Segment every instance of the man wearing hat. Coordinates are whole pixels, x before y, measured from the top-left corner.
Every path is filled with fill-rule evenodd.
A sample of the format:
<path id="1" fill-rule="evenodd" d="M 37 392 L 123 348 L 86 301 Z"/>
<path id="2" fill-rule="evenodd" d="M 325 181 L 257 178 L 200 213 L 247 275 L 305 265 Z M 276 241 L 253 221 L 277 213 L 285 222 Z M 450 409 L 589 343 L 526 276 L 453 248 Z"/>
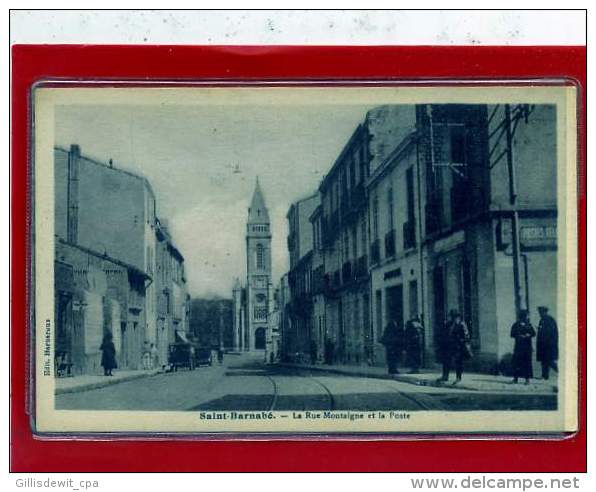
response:
<path id="1" fill-rule="evenodd" d="M 456 377 L 455 385 L 462 380 L 463 368 L 463 361 L 471 357 L 470 338 L 470 333 L 458 310 L 452 309 L 449 313 L 449 318 L 440 334 L 438 339 L 437 352 L 439 362 L 443 365 L 442 376 L 437 382 L 444 382 L 448 381 L 452 361 L 455 365 Z"/>
<path id="2" fill-rule="evenodd" d="M 537 360 L 542 364 L 542 379 L 549 380 L 549 372 L 551 368 L 558 372 L 557 362 L 558 356 L 558 328 L 555 319 L 548 314 L 548 308 L 545 306 L 539 306 L 538 309 L 540 320 L 537 332 Z"/>

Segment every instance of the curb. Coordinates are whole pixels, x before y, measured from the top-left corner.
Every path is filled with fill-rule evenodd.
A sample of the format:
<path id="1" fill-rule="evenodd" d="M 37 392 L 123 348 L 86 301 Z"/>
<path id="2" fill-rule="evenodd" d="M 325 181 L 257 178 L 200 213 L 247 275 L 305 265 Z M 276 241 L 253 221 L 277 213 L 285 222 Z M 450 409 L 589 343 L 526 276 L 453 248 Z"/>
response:
<path id="1" fill-rule="evenodd" d="M 545 395 L 556 394 L 557 390 L 556 386 L 552 386 L 549 390 L 544 390 L 537 392 L 529 392 L 527 393 L 519 391 L 512 392 L 504 390 L 483 390 L 476 387 L 468 386 L 464 384 L 459 384 L 455 385 L 440 383 L 434 380 L 421 380 L 410 376 L 404 375 L 375 374 L 364 371 L 347 371 L 342 369 L 304 365 L 285 363 L 279 363 L 280 367 L 297 368 L 343 375 L 369 378 L 391 380 L 419 386 L 443 388 L 450 388 L 471 391 L 492 393 L 515 394 L 524 394 Z"/>
<path id="2" fill-rule="evenodd" d="M 100 381 L 79 386 L 67 388 L 55 388 L 55 395 L 75 393 L 88 391 L 114 385 L 121 383 L 143 378 L 148 377 L 152 377 L 160 373 L 158 371 L 153 373 L 149 373 L 135 374 L 117 379 L 108 380 L 104 381 Z"/>

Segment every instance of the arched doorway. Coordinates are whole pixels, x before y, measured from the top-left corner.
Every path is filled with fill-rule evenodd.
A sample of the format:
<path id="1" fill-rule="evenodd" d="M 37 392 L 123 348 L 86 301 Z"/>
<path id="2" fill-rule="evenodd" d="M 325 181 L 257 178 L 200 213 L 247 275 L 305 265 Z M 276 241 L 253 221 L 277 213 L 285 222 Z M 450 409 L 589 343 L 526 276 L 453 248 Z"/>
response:
<path id="1" fill-rule="evenodd" d="M 262 328 L 257 328 L 255 331 L 255 349 L 258 350 L 264 350 L 266 347 L 266 335 L 265 328 L 261 327 Z"/>

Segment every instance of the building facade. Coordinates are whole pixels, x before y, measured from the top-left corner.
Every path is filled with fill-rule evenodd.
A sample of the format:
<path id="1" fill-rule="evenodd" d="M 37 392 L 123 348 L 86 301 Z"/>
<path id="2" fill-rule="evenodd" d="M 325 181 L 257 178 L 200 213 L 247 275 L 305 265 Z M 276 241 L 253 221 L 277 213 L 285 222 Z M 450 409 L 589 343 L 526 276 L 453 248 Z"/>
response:
<path id="1" fill-rule="evenodd" d="M 184 258 L 173 242 L 165 220 L 156 219 L 156 269 L 155 273 L 156 311 L 157 320 L 155 342 L 158 353 L 160 367 L 168 362 L 168 345 L 184 339 L 189 331 L 190 305 L 190 298 L 187 291 L 184 263 Z"/>
<path id="2" fill-rule="evenodd" d="M 246 285 L 242 286 L 238 280 L 233 290 L 234 308 L 234 335 L 235 351 L 262 351 L 266 349 L 268 323 L 268 314 L 272 292 L 271 285 L 271 234 L 269 214 L 259 182 L 258 177 L 248 213 L 246 232 Z"/>
<path id="3" fill-rule="evenodd" d="M 313 229 L 309 218 L 320 203 L 318 192 L 310 196 L 296 202 L 291 205 L 286 216 L 288 221 L 289 233 L 287 242 L 290 261 L 290 269 L 288 273 L 288 281 L 290 293 L 289 315 L 290 321 L 288 329 L 285 333 L 285 337 L 283 349 L 285 359 L 305 358 L 309 354 L 311 342 L 317 343 L 313 331 L 314 327 L 313 322 L 312 278 L 313 266 Z"/>
<path id="4" fill-rule="evenodd" d="M 556 314 L 557 238 L 556 116 L 554 107 L 521 105 L 445 105 L 383 106 L 370 110 L 352 135 L 319 187 L 321 206 L 310 215 L 313 231 L 312 279 L 313 325 L 310 335 L 331 348 L 333 362 L 352 364 L 384 364 L 384 348 L 379 341 L 390 319 L 402 326 L 412 317 L 421 316 L 424 327 L 425 365 L 434 364 L 436 338 L 451 308 L 460 311 L 471 330 L 475 369 L 492 372 L 504 371 L 513 348 L 509 331 L 519 309 L 528 308 L 534 318 L 537 305 L 547 305 Z"/>
<path id="5" fill-rule="evenodd" d="M 320 185 L 319 190 L 321 195 L 320 232 L 323 256 L 324 274 L 326 341 L 330 362 L 354 364 L 371 363 L 374 358 L 374 334 L 372 330 L 369 264 L 375 260 L 381 246 L 379 238 L 373 236 L 370 243 L 371 226 L 366 195 L 366 185 L 370 175 L 394 149 L 395 142 L 411 132 L 413 122 L 408 118 L 412 110 L 406 106 L 383 106 L 369 111 L 364 120 L 356 129 Z"/>
<path id="6" fill-rule="evenodd" d="M 101 335 L 108 331 L 112 332 L 122 368 L 137 368 L 144 346 L 153 342 L 160 351 L 160 362 L 165 364 L 167 358 L 167 343 L 171 340 L 171 332 L 166 328 L 163 299 L 166 269 L 175 272 L 178 301 L 171 304 L 182 327 L 187 325 L 185 304 L 188 304 L 182 255 L 177 251 L 177 263 L 158 263 L 158 255 L 162 254 L 163 232 L 156 216 L 156 198 L 147 178 L 114 167 L 111 161 L 108 165 L 81 155 L 80 148 L 73 144 L 70 149 L 54 148 L 56 260 L 64 271 L 83 269 L 76 261 L 91 261 L 96 256 L 120 265 L 128 272 L 130 291 L 127 296 L 119 293 L 120 325 L 103 323 Z M 90 330 L 96 316 L 86 313 L 86 310 L 98 309 L 95 302 L 76 304 L 81 310 L 79 321 L 84 323 L 83 330 Z M 80 288 L 95 295 L 101 295 L 92 288 L 94 281 L 103 285 L 102 274 L 86 273 Z M 76 372 L 95 371 L 98 368 L 87 362 L 77 368 L 78 362 L 73 367 Z M 71 251 L 85 251 L 87 260 L 82 260 Z M 109 288 L 102 296 L 110 299 L 115 288 Z M 164 241 L 174 249 L 171 238 Z M 62 296 L 57 285 L 56 297 Z M 104 308 L 104 319 L 109 319 Z"/>
<path id="7" fill-rule="evenodd" d="M 470 364 L 475 369 L 490 372 L 506 371 L 512 348 L 510 329 L 518 309 L 528 308 L 533 316 L 538 303 L 556 307 L 556 292 L 550 287 L 556 284 L 556 147 L 554 109 L 546 106 L 418 105 L 411 117 L 412 132 L 399 141 L 392 153 L 372 171 L 367 187 L 371 240 L 370 282 L 373 300 L 372 321 L 375 340 L 375 363 L 383 363 L 384 348 L 378 341 L 390 318 L 402 325 L 413 316 L 421 315 L 425 329 L 426 364 L 434 363 L 436 339 L 450 309 L 459 310 L 470 329 L 475 356 Z M 512 225 L 514 212 L 518 215 L 519 263 L 515 274 Z M 510 171 L 513 165 L 516 195 L 512 197 Z"/>
<path id="8" fill-rule="evenodd" d="M 108 332 L 112 333 L 115 347 L 118 367 L 130 370 L 138 369 L 140 365 L 145 322 L 143 305 L 147 275 L 135 267 L 81 246 L 71 244 L 60 238 L 56 238 L 56 259 L 55 293 L 56 332 L 55 355 L 57 361 L 70 365 L 70 371 L 73 375 L 92 374 L 100 372 L 101 353 L 100 348 L 104 334 Z"/>

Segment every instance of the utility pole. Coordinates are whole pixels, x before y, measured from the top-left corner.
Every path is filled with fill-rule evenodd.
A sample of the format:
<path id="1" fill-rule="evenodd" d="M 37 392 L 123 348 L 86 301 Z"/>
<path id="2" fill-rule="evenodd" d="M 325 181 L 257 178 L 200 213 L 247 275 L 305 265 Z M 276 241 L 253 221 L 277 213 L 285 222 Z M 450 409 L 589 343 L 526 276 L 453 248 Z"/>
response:
<path id="1" fill-rule="evenodd" d="M 519 217 L 517 207 L 517 191 L 513 143 L 513 137 L 511 121 L 511 111 L 510 106 L 508 103 L 505 107 L 506 152 L 509 180 L 509 200 L 512 211 L 511 219 L 512 233 L 512 248 L 513 270 L 514 296 L 515 309 L 516 315 L 521 309 L 520 267 Z"/>

